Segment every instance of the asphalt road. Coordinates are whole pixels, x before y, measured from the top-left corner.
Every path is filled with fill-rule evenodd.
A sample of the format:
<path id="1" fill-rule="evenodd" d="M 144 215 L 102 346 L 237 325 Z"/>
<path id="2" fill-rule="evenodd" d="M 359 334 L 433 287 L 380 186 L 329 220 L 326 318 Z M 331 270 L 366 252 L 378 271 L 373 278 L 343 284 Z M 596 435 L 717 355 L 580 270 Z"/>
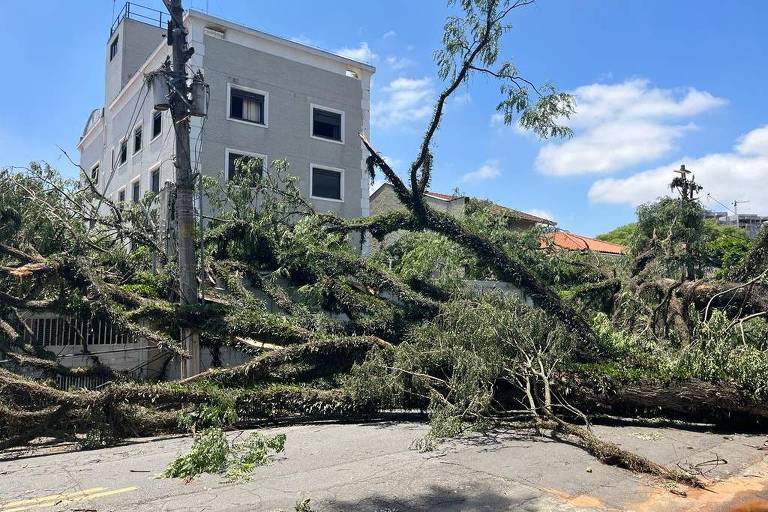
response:
<path id="1" fill-rule="evenodd" d="M 349 425 L 330 424 L 294 426 L 269 430 L 287 433 L 286 451 L 270 465 L 256 469 L 248 482 L 228 483 L 217 475 L 206 475 L 189 482 L 157 477 L 172 459 L 191 445 L 190 437 L 152 439 L 96 451 L 59 453 L 48 451 L 0 453 L 0 512 L 44 511 L 293 511 L 297 501 L 310 497 L 313 511 L 399 512 L 428 510 L 451 511 L 573 511 L 596 510 L 673 511 L 735 511 L 737 504 L 752 501 L 752 512 L 768 508 L 768 484 L 768 452 L 762 450 L 765 436 L 711 434 L 669 429 L 630 427 L 595 427 L 599 436 L 666 464 L 696 465 L 708 475 L 709 491 L 674 489 L 688 496 L 673 494 L 668 484 L 602 464 L 578 448 L 564 443 L 511 432 L 501 432 L 440 445 L 435 451 L 422 453 L 410 448 L 427 430 L 423 424 L 403 422 Z M 706 462 L 724 458 L 728 464 Z"/>

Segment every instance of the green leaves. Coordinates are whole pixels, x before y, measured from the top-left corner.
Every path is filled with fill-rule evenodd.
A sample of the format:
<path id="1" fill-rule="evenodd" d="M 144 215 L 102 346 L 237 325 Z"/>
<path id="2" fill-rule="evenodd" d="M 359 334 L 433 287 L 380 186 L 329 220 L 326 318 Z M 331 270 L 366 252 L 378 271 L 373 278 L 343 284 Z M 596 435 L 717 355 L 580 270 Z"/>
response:
<path id="1" fill-rule="evenodd" d="M 179 456 L 167 467 L 162 476 L 166 478 L 184 478 L 189 480 L 203 473 L 223 474 L 229 480 L 248 479 L 253 469 L 258 466 L 267 464 L 272 461 L 275 454 L 283 452 L 286 438 L 285 434 L 277 434 L 273 436 L 267 436 L 257 432 L 249 434 L 243 442 L 228 441 L 224 432 L 219 428 L 207 428 L 195 437 L 192 447 L 188 452 Z"/>

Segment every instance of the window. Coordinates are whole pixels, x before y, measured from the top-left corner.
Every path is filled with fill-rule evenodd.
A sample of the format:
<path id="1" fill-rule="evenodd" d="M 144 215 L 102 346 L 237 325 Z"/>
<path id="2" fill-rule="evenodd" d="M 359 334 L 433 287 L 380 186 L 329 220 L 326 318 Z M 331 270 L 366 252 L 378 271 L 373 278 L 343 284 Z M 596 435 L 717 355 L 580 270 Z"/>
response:
<path id="1" fill-rule="evenodd" d="M 160 168 L 151 171 L 151 191 L 156 194 L 160 192 Z"/>
<path id="2" fill-rule="evenodd" d="M 311 171 L 311 197 L 316 198 L 343 201 L 343 171 L 339 169 L 332 169 L 312 166 Z"/>
<path id="3" fill-rule="evenodd" d="M 229 118 L 266 126 L 266 93 L 235 88 L 231 86 L 229 101 Z"/>
<path id="4" fill-rule="evenodd" d="M 115 38 L 110 45 L 110 58 L 109 56 L 110 62 L 117 55 L 118 49 L 118 44 L 119 36 L 116 36 Z"/>
<path id="5" fill-rule="evenodd" d="M 98 184 L 99 174 L 99 162 L 92 167 L 90 174 L 90 177 L 93 184 L 94 185 Z"/>
<path id="6" fill-rule="evenodd" d="M 134 154 L 138 152 L 142 149 L 142 134 L 143 130 L 141 125 L 134 129 Z"/>
<path id="7" fill-rule="evenodd" d="M 266 159 L 266 155 L 261 155 L 250 153 L 244 153 L 227 150 L 227 180 L 233 180 L 237 174 L 238 170 L 241 170 L 243 165 L 247 165 L 252 161 L 258 160 L 256 172 L 260 177 L 262 175 Z"/>
<path id="8" fill-rule="evenodd" d="M 124 203 L 126 195 L 125 194 L 125 189 L 121 189 L 118 193 L 118 203 Z"/>
<path id="9" fill-rule="evenodd" d="M 152 128 L 152 137 L 153 139 L 157 137 L 161 134 L 162 130 L 162 111 L 153 111 Z"/>
<path id="10" fill-rule="evenodd" d="M 312 105 L 312 118 L 311 135 L 315 137 L 339 142 L 343 142 L 343 112 L 320 108 Z"/>
<path id="11" fill-rule="evenodd" d="M 139 180 L 132 182 L 132 202 L 134 203 L 138 203 L 140 199 L 140 182 Z"/>
<path id="12" fill-rule="evenodd" d="M 119 166 L 126 163 L 127 159 L 127 140 L 123 140 L 120 145 L 120 149 L 118 159 L 118 166 Z"/>

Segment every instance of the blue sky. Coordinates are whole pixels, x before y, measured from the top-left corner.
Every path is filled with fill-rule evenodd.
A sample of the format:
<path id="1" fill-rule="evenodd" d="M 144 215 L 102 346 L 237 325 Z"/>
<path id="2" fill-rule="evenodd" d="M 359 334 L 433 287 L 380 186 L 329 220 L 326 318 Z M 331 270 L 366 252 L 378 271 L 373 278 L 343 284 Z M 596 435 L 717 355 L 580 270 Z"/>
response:
<path id="1" fill-rule="evenodd" d="M 757 0 L 727 3 L 711 0 L 660 1 L 644 0 L 538 0 L 534 5 L 513 12 L 509 20 L 515 26 L 504 38 L 501 57 L 515 62 L 525 77 L 536 83 L 551 82 L 576 94 L 579 112 L 570 123 L 576 135 L 569 141 L 542 141 L 513 127 L 501 126 L 493 115 L 499 97 L 496 83 L 476 77 L 451 102 L 436 141 L 433 191 L 450 192 L 457 187 L 466 194 L 485 197 L 514 208 L 550 215 L 564 228 L 591 236 L 633 219 L 634 205 L 664 194 L 670 171 L 683 163 L 696 172 L 698 181 L 720 201 L 749 200 L 740 210 L 768 214 L 768 42 L 763 25 L 768 17 L 768 2 Z M 301 0 L 184 0 L 184 5 L 202 10 L 264 31 L 370 61 L 377 67 L 372 90 L 372 141 L 397 169 L 405 169 L 413 156 L 441 83 L 436 76 L 431 53 L 439 46 L 444 18 L 449 11 L 444 2 L 423 0 L 376 2 L 308 2 Z M 103 55 L 114 6 L 110 0 L 0 2 L 0 41 L 6 73 L 0 87 L 0 166 L 24 165 L 31 160 L 44 159 L 73 175 L 75 171 L 61 156 L 57 144 L 76 156 L 75 146 L 89 111 L 103 101 Z M 144 0 L 144 4 L 160 8 L 160 0 Z M 720 207 L 704 198 L 704 206 Z"/>

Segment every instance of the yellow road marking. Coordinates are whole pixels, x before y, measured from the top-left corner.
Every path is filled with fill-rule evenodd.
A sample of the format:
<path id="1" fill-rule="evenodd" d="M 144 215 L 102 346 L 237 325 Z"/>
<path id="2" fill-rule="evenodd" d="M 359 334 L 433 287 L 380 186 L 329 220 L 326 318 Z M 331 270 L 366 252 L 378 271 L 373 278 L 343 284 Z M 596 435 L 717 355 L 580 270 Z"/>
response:
<path id="1" fill-rule="evenodd" d="M 6 508 L 9 508 L 32 504 L 59 499 L 63 499 L 70 496 L 81 496 L 79 495 L 94 493 L 106 490 L 106 487 L 96 487 L 75 492 L 55 494 L 47 496 L 22 500 L 18 500 L 3 504 L 1 510 L 5 511 Z"/>
<path id="2" fill-rule="evenodd" d="M 89 500 L 102 497 L 114 495 L 137 490 L 137 487 L 133 486 L 111 490 L 105 490 L 106 488 L 100 487 L 74 493 L 66 493 L 28 500 L 23 500 L 20 502 L 12 502 L 4 505 L 0 512 L 20 512 L 37 508 L 49 507 L 60 504 Z M 7 508 L 13 506 L 16 508 Z"/>

